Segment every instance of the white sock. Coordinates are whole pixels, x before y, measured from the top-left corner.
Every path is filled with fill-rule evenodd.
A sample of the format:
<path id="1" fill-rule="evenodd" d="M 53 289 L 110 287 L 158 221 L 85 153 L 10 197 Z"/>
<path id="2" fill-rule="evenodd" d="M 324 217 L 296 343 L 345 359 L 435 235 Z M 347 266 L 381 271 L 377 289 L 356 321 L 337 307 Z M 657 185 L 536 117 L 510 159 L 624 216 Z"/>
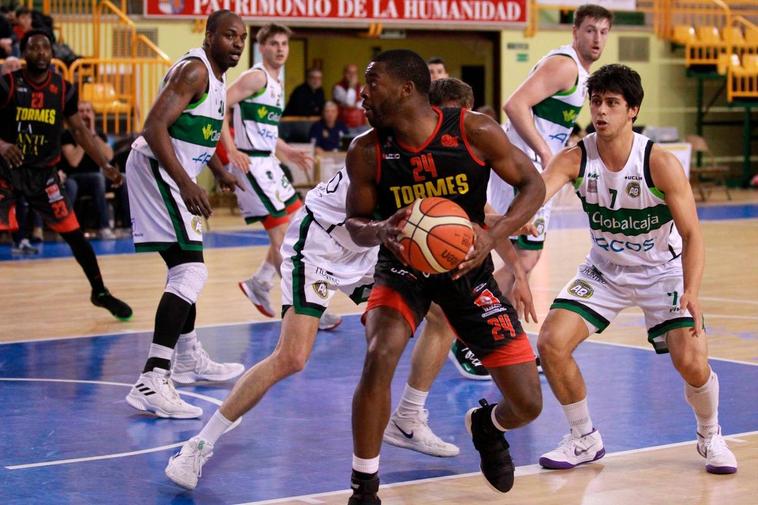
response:
<path id="1" fill-rule="evenodd" d="M 580 437 L 589 434 L 593 429 L 593 424 L 591 420 L 588 408 L 587 398 L 586 397 L 582 400 L 572 404 L 562 405 L 564 412 L 569 423 L 572 434 L 576 437 Z"/>
<path id="2" fill-rule="evenodd" d="M 406 384 L 400 401 L 397 408 L 397 414 L 402 417 L 415 417 L 424 408 L 429 392 L 418 390 Z"/>
<path id="3" fill-rule="evenodd" d="M 197 333 L 194 329 L 190 332 L 185 334 L 181 334 L 177 342 L 176 350 L 178 355 L 185 354 L 191 352 L 194 348 L 197 341 Z"/>
<path id="4" fill-rule="evenodd" d="M 233 423 L 234 422 L 227 419 L 221 414 L 220 410 L 217 410 L 198 435 L 198 437 L 214 445 L 218 440 Z"/>
<path id="5" fill-rule="evenodd" d="M 699 387 L 693 387 L 685 382 L 685 397 L 688 403 L 692 408 L 696 418 L 697 424 L 697 432 L 701 435 L 706 437 L 717 432 L 719 427 L 718 420 L 719 386 L 718 375 L 711 370 L 711 374 L 705 384 Z"/>
<path id="6" fill-rule="evenodd" d="M 168 347 L 153 343 L 151 343 L 149 350 L 148 358 L 158 358 L 167 360 L 171 361 L 174 353 L 174 349 Z"/>
<path id="7" fill-rule="evenodd" d="M 507 432 L 507 428 L 503 427 L 498 421 L 495 413 L 496 409 L 497 408 L 493 408 L 491 411 L 491 420 L 494 427 L 503 432 Z"/>
<path id="8" fill-rule="evenodd" d="M 352 462 L 352 469 L 358 472 L 364 473 L 370 475 L 378 472 L 380 455 L 374 458 L 368 459 L 363 459 L 353 455 Z"/>
<path id="9" fill-rule="evenodd" d="M 269 263 L 268 261 L 264 261 L 260 266 L 258 270 L 254 275 L 254 276 L 258 281 L 263 282 L 269 285 L 273 285 L 274 279 L 276 275 L 276 269 L 273 264 Z"/>

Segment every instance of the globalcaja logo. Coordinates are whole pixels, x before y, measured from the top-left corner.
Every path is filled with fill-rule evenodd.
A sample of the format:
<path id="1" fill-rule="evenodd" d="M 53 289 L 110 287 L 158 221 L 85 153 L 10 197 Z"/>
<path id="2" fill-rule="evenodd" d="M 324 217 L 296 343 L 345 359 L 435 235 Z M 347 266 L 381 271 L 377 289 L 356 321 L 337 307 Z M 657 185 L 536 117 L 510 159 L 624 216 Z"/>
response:
<path id="1" fill-rule="evenodd" d="M 565 110 L 562 112 L 563 116 L 564 122 L 568 123 L 572 123 L 576 121 L 577 114 L 576 110 L 571 109 L 573 110 Z"/>
<path id="2" fill-rule="evenodd" d="M 278 112 L 271 110 L 265 105 L 258 105 L 256 111 L 259 121 L 265 120 L 270 122 L 277 123 L 280 121 L 281 116 Z"/>

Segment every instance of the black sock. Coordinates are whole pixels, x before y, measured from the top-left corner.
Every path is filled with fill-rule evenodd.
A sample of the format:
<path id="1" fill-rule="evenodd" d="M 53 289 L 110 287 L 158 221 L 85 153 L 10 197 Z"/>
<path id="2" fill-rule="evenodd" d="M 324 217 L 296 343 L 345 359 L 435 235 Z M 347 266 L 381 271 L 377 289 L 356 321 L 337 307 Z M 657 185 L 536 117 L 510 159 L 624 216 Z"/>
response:
<path id="1" fill-rule="evenodd" d="M 92 247 L 85 237 L 80 228 L 71 232 L 61 233 L 62 238 L 67 242 L 75 258 L 82 268 L 90 283 L 93 292 L 97 294 L 104 292 L 106 289 L 103 282 L 96 256 Z"/>
<path id="2" fill-rule="evenodd" d="M 182 329 L 181 334 L 187 334 L 193 331 L 195 327 L 196 313 L 196 304 L 192 304 Z"/>
<path id="3" fill-rule="evenodd" d="M 194 304 L 191 304 L 174 294 L 169 292 L 164 292 L 156 312 L 155 325 L 153 343 L 159 345 L 173 349 L 176 345 L 180 334 L 180 329 L 184 327 L 188 316 Z M 144 372 L 150 371 L 156 366 L 167 370 L 170 369 L 170 360 L 152 357 L 146 361 Z M 159 361 L 160 365 L 153 365 Z"/>
<path id="4" fill-rule="evenodd" d="M 143 372 L 144 373 L 151 371 L 155 368 L 160 368 L 166 370 L 170 370 L 171 364 L 170 360 L 154 357 L 152 357 L 147 359 Z"/>
<path id="5" fill-rule="evenodd" d="M 366 473 L 357 471 L 357 470 L 352 469 L 352 475 L 355 479 L 360 480 L 370 480 L 376 478 L 379 472 L 375 472 L 371 474 Z"/>

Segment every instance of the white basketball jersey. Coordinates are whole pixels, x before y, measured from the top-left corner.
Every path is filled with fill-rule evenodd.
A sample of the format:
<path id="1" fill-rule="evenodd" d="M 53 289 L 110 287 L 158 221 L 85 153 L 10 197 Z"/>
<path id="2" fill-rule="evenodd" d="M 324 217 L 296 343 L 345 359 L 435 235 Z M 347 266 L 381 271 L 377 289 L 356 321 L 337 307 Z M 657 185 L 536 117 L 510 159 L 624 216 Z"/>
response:
<path id="1" fill-rule="evenodd" d="M 374 247 L 365 247 L 355 244 L 345 226 L 346 214 L 346 202 L 349 178 L 344 166 L 328 181 L 320 183 L 306 194 L 305 205 L 312 214 L 316 222 L 323 228 L 341 245 L 347 249 L 358 252 L 364 252 L 374 249 Z"/>
<path id="2" fill-rule="evenodd" d="M 161 85 L 161 90 L 165 87 L 171 74 L 180 62 L 190 59 L 199 59 L 205 64 L 208 74 L 208 87 L 206 92 L 197 102 L 189 104 L 173 124 L 169 126 L 169 134 L 177 159 L 190 177 L 194 180 L 214 154 L 219 140 L 224 117 L 226 96 L 225 76 L 220 80 L 216 78 L 206 54 L 202 48 L 194 48 L 181 57 L 168 71 Z M 152 152 L 144 137 L 140 136 L 132 143 L 132 148 L 152 158 L 157 159 Z"/>
<path id="3" fill-rule="evenodd" d="M 571 132 L 585 100 L 586 92 L 586 82 L 589 75 L 582 65 L 572 45 L 565 45 L 548 53 L 535 66 L 532 72 L 546 59 L 555 56 L 569 57 L 574 60 L 578 71 L 577 79 L 573 87 L 568 90 L 557 93 L 532 107 L 533 118 L 535 127 L 548 145 L 553 155 L 563 148 Z M 506 134 L 511 142 L 533 160 L 538 161 L 535 153 L 516 131 L 513 125 L 509 123 L 506 129 Z"/>
<path id="4" fill-rule="evenodd" d="M 582 159 L 579 175 L 574 182 L 574 187 L 589 218 L 590 231 L 593 242 L 589 258 L 624 266 L 652 266 L 659 265 L 675 260 L 680 261 L 682 242 L 662 192 L 655 187 L 650 174 L 649 161 L 653 143 L 649 138 L 635 133 L 631 152 L 625 166 L 617 173 L 606 168 L 598 153 L 595 133 L 585 137 L 578 145 L 582 150 Z"/>
<path id="5" fill-rule="evenodd" d="M 266 86 L 255 94 L 244 99 L 234 106 L 235 146 L 244 151 L 266 151 L 275 152 L 278 136 L 278 125 L 284 108 L 282 84 L 267 72 L 262 63 L 258 63 L 252 68 L 262 70 L 266 76 Z"/>

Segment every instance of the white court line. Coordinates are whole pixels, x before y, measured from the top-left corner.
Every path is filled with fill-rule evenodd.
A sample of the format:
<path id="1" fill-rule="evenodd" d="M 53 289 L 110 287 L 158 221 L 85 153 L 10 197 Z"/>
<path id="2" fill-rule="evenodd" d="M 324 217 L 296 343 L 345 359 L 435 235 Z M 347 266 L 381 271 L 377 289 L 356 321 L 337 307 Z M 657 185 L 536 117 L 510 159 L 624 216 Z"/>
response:
<path id="1" fill-rule="evenodd" d="M 134 451 L 108 454 L 96 456 L 84 457 L 24 464 L 5 466 L 7 470 L 17 470 L 84 462 L 119 458 L 142 454 L 162 451 L 178 447 L 184 444 L 187 440 L 176 443 L 147 449 Z M 133 384 L 105 381 L 83 380 L 55 379 L 36 378 L 0 378 L 0 381 L 13 382 L 43 382 L 66 383 L 77 383 L 126 387 L 131 387 Z M 222 401 L 215 398 L 197 393 L 186 391 L 178 391 L 179 394 L 200 399 L 219 406 L 222 404 Z M 227 431 L 230 431 L 238 426 L 241 422 L 241 418 L 231 425 Z"/>
<path id="2" fill-rule="evenodd" d="M 265 505 L 296 501 L 312 504 L 324 503 L 317 498 L 349 493 L 349 489 L 333 491 L 266 500 L 240 503 L 236 505 Z M 385 489 L 458 479 L 481 475 L 480 472 L 469 473 L 436 477 L 382 485 L 380 489 Z M 603 459 L 611 459 L 622 456 L 633 454 L 649 452 L 696 444 L 695 440 L 661 445 L 610 453 L 606 453 Z M 520 477 L 542 473 L 556 473 L 556 471 L 544 469 L 538 464 L 516 467 L 515 477 Z M 756 435 L 758 431 L 753 431 L 724 436 L 725 440 L 738 441 L 739 437 Z"/>

